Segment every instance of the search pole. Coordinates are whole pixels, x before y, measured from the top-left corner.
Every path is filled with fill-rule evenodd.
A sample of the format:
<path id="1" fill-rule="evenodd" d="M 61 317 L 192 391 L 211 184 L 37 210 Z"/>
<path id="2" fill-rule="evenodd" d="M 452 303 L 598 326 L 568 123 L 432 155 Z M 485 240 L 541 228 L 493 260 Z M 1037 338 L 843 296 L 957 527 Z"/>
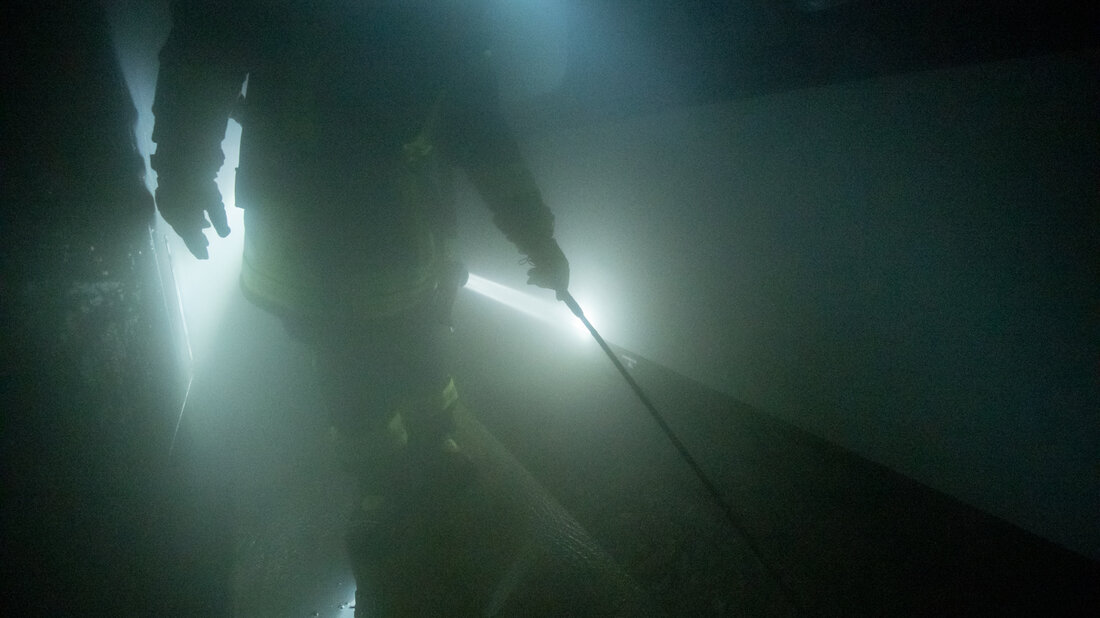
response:
<path id="1" fill-rule="evenodd" d="M 558 292 L 558 297 L 583 324 L 615 366 L 660 428 L 706 489 L 713 502 L 722 510 L 726 519 L 740 535 L 756 559 L 773 578 L 790 604 L 804 614 L 805 610 L 792 591 L 785 583 L 781 575 L 764 557 L 763 553 L 741 523 L 730 504 L 724 499 L 714 483 L 702 469 L 683 443 L 676 435 L 660 413 L 614 352 L 587 318 L 578 303 L 568 291 Z"/>

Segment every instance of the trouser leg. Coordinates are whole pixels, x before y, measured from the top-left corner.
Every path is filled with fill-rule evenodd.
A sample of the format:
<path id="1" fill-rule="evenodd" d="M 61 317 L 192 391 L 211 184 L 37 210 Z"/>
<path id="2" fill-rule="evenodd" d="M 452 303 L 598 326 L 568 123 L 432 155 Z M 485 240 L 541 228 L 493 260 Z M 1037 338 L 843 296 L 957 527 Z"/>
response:
<path id="1" fill-rule="evenodd" d="M 453 412 L 458 394 L 447 370 L 446 341 L 449 331 L 424 310 L 397 318 L 351 324 L 334 322 L 292 325 L 292 333 L 306 340 L 315 353 L 319 384 L 331 419 L 333 451 L 355 479 L 358 492 L 349 524 L 348 549 L 362 604 L 372 603 L 375 611 L 386 614 L 390 605 L 385 596 L 397 586 L 406 591 L 416 582 L 399 582 L 395 578 L 408 577 L 396 567 L 402 540 L 408 536 L 419 511 L 459 477 L 445 472 L 454 467 L 458 449 L 450 436 L 454 428 Z"/>

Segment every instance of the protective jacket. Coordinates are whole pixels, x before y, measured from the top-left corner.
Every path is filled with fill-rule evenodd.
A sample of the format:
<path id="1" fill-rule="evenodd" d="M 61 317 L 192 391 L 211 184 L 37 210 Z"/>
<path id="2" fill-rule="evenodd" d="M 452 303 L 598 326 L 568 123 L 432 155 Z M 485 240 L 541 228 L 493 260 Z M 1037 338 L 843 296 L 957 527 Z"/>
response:
<path id="1" fill-rule="evenodd" d="M 453 231 L 453 213 L 446 189 L 447 169 L 462 167 L 494 214 L 494 222 L 523 252 L 553 237 L 553 216 L 544 204 L 501 113 L 477 3 L 466 0 L 181 0 L 172 5 L 173 29 L 163 49 L 154 110 L 156 116 L 154 168 L 161 177 L 212 178 L 225 160 L 220 145 L 231 114 L 243 127 L 236 191 L 236 204 L 246 209 L 246 253 L 242 279 L 246 291 L 259 301 L 292 312 L 317 312 L 335 304 L 364 304 L 364 310 L 385 313 L 398 310 L 434 286 L 442 256 L 441 243 Z"/>

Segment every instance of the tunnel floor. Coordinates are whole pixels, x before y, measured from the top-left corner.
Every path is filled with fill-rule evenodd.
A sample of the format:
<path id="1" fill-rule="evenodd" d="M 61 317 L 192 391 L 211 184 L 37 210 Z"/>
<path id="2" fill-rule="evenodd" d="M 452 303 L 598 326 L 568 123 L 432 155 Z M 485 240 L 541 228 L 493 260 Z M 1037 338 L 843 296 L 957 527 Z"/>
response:
<path id="1" fill-rule="evenodd" d="M 632 372 L 732 507 L 737 527 L 728 522 L 597 346 L 463 290 L 456 311 L 456 374 L 461 396 L 474 415 L 639 585 L 654 609 L 672 616 L 1029 614 L 1092 615 L 1098 605 L 1100 565 L 829 444 L 637 356 Z M 104 564 L 117 572 L 104 586 L 71 584 L 72 595 L 50 601 L 79 615 L 82 602 L 93 596 L 109 598 L 118 582 L 143 591 L 142 605 L 124 613 L 162 615 L 351 616 L 354 585 L 344 558 L 343 529 L 351 498 L 348 482 L 328 453 L 327 431 L 311 382 L 308 354 L 284 335 L 278 322 L 236 298 L 222 327 L 223 343 L 197 374 L 168 469 L 150 471 L 145 521 L 130 530 L 137 539 Z"/>

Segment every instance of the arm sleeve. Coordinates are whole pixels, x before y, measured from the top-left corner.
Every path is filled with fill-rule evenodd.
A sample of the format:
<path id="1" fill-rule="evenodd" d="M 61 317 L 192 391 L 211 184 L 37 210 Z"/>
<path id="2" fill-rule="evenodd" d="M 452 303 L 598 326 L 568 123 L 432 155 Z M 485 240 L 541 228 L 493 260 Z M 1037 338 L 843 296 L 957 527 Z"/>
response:
<path id="1" fill-rule="evenodd" d="M 160 55 L 160 66 L 153 108 L 155 119 L 153 140 L 158 146 L 151 165 L 161 175 L 213 178 L 225 159 L 221 147 L 230 113 L 240 93 L 247 70 L 246 37 L 248 24 L 239 3 L 213 0 L 179 0 L 171 4 L 172 29 Z"/>
<path id="2" fill-rule="evenodd" d="M 460 59 L 454 74 L 461 76 L 449 90 L 442 116 L 441 136 L 444 148 L 454 163 L 463 169 L 493 214 L 494 224 L 524 253 L 529 253 L 554 235 L 554 217 L 542 198 L 533 176 L 525 164 L 520 149 L 501 109 L 490 53 L 481 27 L 470 27 L 456 57 Z M 469 24 L 482 24 L 483 20 L 474 18 Z"/>

